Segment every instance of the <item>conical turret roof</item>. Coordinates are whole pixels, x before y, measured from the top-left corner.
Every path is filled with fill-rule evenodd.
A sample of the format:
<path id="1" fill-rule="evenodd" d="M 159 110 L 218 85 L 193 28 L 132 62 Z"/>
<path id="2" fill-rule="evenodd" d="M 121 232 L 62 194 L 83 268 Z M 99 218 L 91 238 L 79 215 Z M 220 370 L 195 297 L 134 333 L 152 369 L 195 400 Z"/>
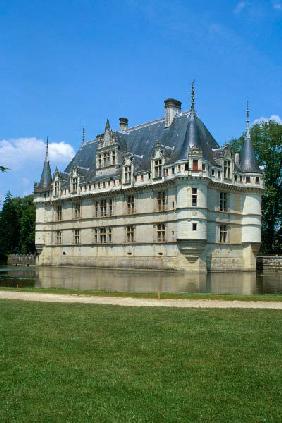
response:
<path id="1" fill-rule="evenodd" d="M 249 112 L 249 108 L 247 105 L 246 133 L 243 144 L 240 153 L 240 168 L 243 173 L 261 173 L 261 171 L 258 165 L 256 160 L 255 153 L 251 139 L 250 128 Z"/>
<path id="2" fill-rule="evenodd" d="M 48 155 L 48 139 L 47 137 L 46 148 L 46 152 L 44 164 L 39 185 L 39 188 L 44 189 L 48 189 L 51 184 L 52 180 L 52 177 L 50 165 Z"/>

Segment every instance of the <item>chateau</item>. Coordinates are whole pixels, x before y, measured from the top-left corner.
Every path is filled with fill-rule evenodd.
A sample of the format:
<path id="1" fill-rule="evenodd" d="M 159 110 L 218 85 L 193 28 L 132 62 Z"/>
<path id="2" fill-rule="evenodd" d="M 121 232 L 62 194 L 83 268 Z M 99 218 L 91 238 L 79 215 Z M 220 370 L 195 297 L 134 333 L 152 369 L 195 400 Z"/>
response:
<path id="1" fill-rule="evenodd" d="M 255 257 L 261 242 L 261 196 L 263 189 L 262 172 L 257 165 L 250 135 L 249 111 L 247 110 L 246 133 L 240 154 L 233 154 L 228 145 L 221 148 L 195 112 L 194 86 L 190 111 L 181 111 L 181 101 L 170 98 L 164 101 L 164 114 L 162 118 L 133 127 L 128 126 L 128 118 L 119 118 L 119 130 L 113 130 L 107 120 L 104 131 L 93 140 L 83 141 L 78 151 L 63 173 L 56 169 L 52 177 L 48 156 L 48 141 L 43 171 L 40 181 L 35 187 L 37 265 L 65 265 L 125 268 L 196 271 L 255 270 Z"/>

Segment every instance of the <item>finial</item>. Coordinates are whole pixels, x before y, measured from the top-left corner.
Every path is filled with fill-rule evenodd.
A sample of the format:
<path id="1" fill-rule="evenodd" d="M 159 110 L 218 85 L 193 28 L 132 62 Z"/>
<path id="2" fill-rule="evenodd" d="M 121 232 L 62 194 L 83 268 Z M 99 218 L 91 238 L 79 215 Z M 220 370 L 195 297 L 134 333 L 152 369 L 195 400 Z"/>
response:
<path id="1" fill-rule="evenodd" d="M 191 111 L 194 112 L 195 112 L 195 80 L 192 81 L 191 98 Z"/>
<path id="2" fill-rule="evenodd" d="M 82 144 L 84 144 L 85 140 L 85 129 L 83 126 L 82 133 Z"/>
<path id="3" fill-rule="evenodd" d="M 250 137 L 250 116 L 249 101 L 247 101 L 246 116 L 246 136 L 249 137 Z"/>
<path id="4" fill-rule="evenodd" d="M 46 144 L 46 152 L 45 161 L 48 161 L 48 148 L 49 140 L 48 142 L 48 137 L 47 135 Z"/>

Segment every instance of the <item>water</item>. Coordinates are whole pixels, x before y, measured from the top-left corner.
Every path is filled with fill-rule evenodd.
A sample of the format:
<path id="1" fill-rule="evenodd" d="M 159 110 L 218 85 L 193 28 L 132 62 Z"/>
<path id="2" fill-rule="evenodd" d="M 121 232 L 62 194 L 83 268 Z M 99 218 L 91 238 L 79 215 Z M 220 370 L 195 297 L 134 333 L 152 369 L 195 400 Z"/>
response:
<path id="1" fill-rule="evenodd" d="M 30 267 L 0 266 L 0 287 L 27 287 L 60 288 L 87 290 L 117 291 L 124 292 L 183 292 L 229 294 L 243 294 L 247 295 L 271 293 L 282 293 L 282 272 L 273 270 L 255 273 L 256 272 L 230 272 L 199 274 L 167 272 L 137 271 L 86 268 L 58 267 Z"/>

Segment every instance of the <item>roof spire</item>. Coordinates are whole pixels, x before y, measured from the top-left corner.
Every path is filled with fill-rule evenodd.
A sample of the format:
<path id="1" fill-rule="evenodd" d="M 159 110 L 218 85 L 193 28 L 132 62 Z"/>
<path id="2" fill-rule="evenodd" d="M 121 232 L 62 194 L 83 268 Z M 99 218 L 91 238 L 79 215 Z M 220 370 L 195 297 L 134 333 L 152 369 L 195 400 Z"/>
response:
<path id="1" fill-rule="evenodd" d="M 108 130 L 110 130 L 110 123 L 108 117 L 106 123 L 105 127 L 105 131 Z"/>
<path id="2" fill-rule="evenodd" d="M 86 143 L 85 142 L 85 129 L 83 126 L 82 131 L 82 144 Z"/>
<path id="3" fill-rule="evenodd" d="M 243 173 L 261 173 L 260 168 L 259 168 L 256 160 L 255 153 L 252 143 L 251 139 L 250 126 L 250 116 L 249 103 L 247 100 L 246 117 L 246 131 L 243 144 L 242 145 L 240 153 L 240 168 Z"/>
<path id="4" fill-rule="evenodd" d="M 48 152 L 49 144 L 48 137 L 47 135 L 46 144 L 46 148 L 45 161 L 48 161 Z"/>
<path id="5" fill-rule="evenodd" d="M 195 112 L 195 80 L 192 81 L 191 94 L 191 107 L 190 111 L 193 112 Z"/>
<path id="6" fill-rule="evenodd" d="M 250 138 L 250 116 L 249 103 L 247 100 L 246 116 L 246 137 Z"/>

